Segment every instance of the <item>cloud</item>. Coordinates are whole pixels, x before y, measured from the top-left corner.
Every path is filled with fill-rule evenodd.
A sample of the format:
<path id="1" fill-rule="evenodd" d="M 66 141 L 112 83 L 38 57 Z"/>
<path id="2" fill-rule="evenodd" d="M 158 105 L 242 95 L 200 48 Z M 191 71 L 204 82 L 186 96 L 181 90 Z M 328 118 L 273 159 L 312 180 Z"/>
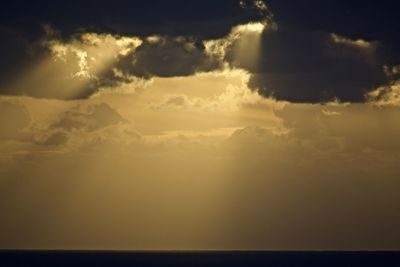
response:
<path id="1" fill-rule="evenodd" d="M 152 35 L 145 38 L 120 36 L 108 34 L 84 33 L 66 41 L 61 39 L 53 28 L 47 26 L 48 36 L 41 41 L 42 49 L 48 49 L 41 57 L 38 63 L 21 73 L 19 78 L 5 86 L 0 87 L 3 94 L 24 95 L 43 98 L 70 99 L 79 99 L 88 98 L 102 88 L 113 88 L 123 84 L 136 83 L 148 80 L 153 77 L 178 77 L 189 76 L 204 72 L 222 71 L 226 66 L 224 59 L 214 48 L 209 46 L 210 41 L 204 42 L 195 38 L 182 36 L 176 37 Z M 235 27 L 227 40 L 220 40 L 229 45 L 246 33 L 253 30 L 251 26 L 248 31 L 245 25 Z"/>
<path id="2" fill-rule="evenodd" d="M 148 108 L 155 110 L 184 110 L 192 112 L 222 112 L 237 111 L 245 106 L 260 103 L 264 101 L 268 102 L 268 100 L 263 99 L 258 93 L 250 90 L 244 84 L 241 86 L 228 85 L 221 94 L 215 94 L 214 96 L 205 98 L 203 97 L 189 97 L 185 95 L 167 95 L 165 99 L 160 103 L 150 103 Z M 249 75 L 244 73 L 244 77 Z"/>
<path id="3" fill-rule="evenodd" d="M 339 45 L 347 46 L 351 47 L 355 47 L 363 49 L 372 49 L 375 44 L 362 39 L 359 39 L 353 40 L 349 38 L 332 33 L 330 36 L 334 44 Z"/>
<path id="4" fill-rule="evenodd" d="M 71 80 L 79 78 L 85 80 L 83 94 L 74 97 L 84 97 L 103 87 L 113 87 L 140 79 L 144 80 L 154 77 L 181 77 L 190 76 L 200 73 L 210 73 L 229 69 L 229 60 L 236 60 L 231 54 L 239 48 L 243 49 L 257 39 L 267 25 L 266 22 L 254 22 L 246 24 L 234 26 L 228 35 L 222 38 L 202 40 L 189 36 L 181 36 L 175 37 L 171 36 L 153 35 L 145 37 L 122 37 L 105 34 L 86 33 L 67 43 L 50 39 L 47 44 L 56 60 L 61 64 L 66 64 L 65 69 L 69 71 Z M 247 39 L 245 43 L 240 40 Z"/>
<path id="5" fill-rule="evenodd" d="M 63 99 L 78 99 L 90 97 L 101 88 L 109 88 L 153 77 L 180 77 L 194 75 L 198 73 L 220 71 L 227 69 L 238 69 L 246 71 L 252 75 L 248 85 L 264 96 L 286 101 L 314 103 L 325 102 L 335 99 L 347 102 L 365 102 L 365 94 L 378 87 L 389 83 L 396 71 L 395 66 L 387 65 L 387 56 L 382 55 L 382 44 L 376 41 L 368 41 L 359 38 L 353 39 L 338 34 L 321 31 L 311 31 L 298 28 L 281 27 L 266 14 L 262 20 L 233 26 L 226 35 L 215 39 L 204 39 L 190 35 L 182 36 L 151 34 L 153 35 L 131 37 L 100 33 L 81 33 L 64 41 L 54 29 L 47 27 L 47 37 L 41 43 L 48 49 L 48 53 L 41 62 L 25 74 L 15 83 L 7 87 L 2 87 L 3 93 L 14 94 L 25 94 L 30 96 Z"/>
<path id="6" fill-rule="evenodd" d="M 105 86 L 110 83 L 107 79 L 106 72 L 112 71 L 112 65 L 122 57 L 134 50 L 141 44 L 141 39 L 134 37 L 123 37 L 104 34 L 85 33 L 73 38 L 68 41 L 62 40 L 52 28 L 46 27 L 48 34 L 37 46 L 39 51 L 37 56 L 34 51 L 35 64 L 31 64 L 27 67 L 21 66 L 19 75 L 7 83 L 0 86 L 0 93 L 14 95 L 26 95 L 41 98 L 74 99 L 87 98 L 97 91 L 99 87 Z M 128 77 L 125 82 L 133 80 Z M 115 80 L 122 80 L 116 77 Z M 112 81 L 113 85 L 117 81 Z"/>
<path id="7" fill-rule="evenodd" d="M 373 41 L 369 42 L 362 39 L 351 39 L 337 34 L 313 31 L 305 31 L 298 29 L 277 27 L 272 20 L 235 26 L 227 36 L 218 39 L 198 41 L 185 37 L 171 38 L 159 36 L 152 36 L 147 38 L 142 45 L 125 57 L 121 57 L 119 61 L 113 67 L 109 80 L 117 80 L 121 77 L 172 77 L 187 76 L 202 72 L 210 72 L 229 68 L 245 70 L 252 74 L 248 85 L 265 96 L 285 101 L 314 103 L 331 101 L 335 99 L 347 102 L 365 102 L 365 94 L 377 87 L 388 83 L 390 79 L 384 67 L 385 58 L 381 56 L 381 43 Z"/>
<path id="8" fill-rule="evenodd" d="M 346 22 L 336 23 L 323 17 L 309 14 L 313 12 L 329 15 L 321 4 L 293 4 L 289 9 L 288 4 L 271 1 L 196 1 L 190 4 L 174 1 L 158 1 L 142 4 L 121 1 L 111 8 L 105 1 L 83 3 L 73 1 L 63 6 L 62 13 L 55 4 L 42 1 L 24 7 L 36 12 L 25 14 L 18 3 L 9 3 L 2 11 L 0 36 L 3 40 L 0 55 L 3 60 L 0 67 L 4 80 L 18 80 L 10 84 L 5 82 L 0 88 L 0 94 L 35 96 L 42 98 L 75 99 L 88 98 L 104 87 L 109 88 L 152 77 L 180 77 L 230 68 L 243 69 L 253 75 L 248 85 L 264 96 L 286 101 L 314 103 L 330 101 L 334 99 L 347 102 L 365 102 L 365 94 L 396 79 L 396 67 L 400 58 L 396 44 L 398 39 L 390 28 L 386 19 L 356 19 L 360 12 L 354 12 L 354 18 L 346 14 Z M 355 6 L 342 3 L 334 4 L 330 1 L 327 5 L 334 11 L 344 6 L 354 11 Z M 360 28 L 358 21 L 366 23 L 371 34 Z M 381 13 L 386 4 L 378 4 L 376 12 Z M 361 7 L 365 14 L 371 14 L 370 7 Z M 306 16 L 295 14 L 290 10 L 301 10 Z M 386 26 L 377 31 L 378 25 Z"/>
<path id="9" fill-rule="evenodd" d="M 372 91 L 368 92 L 366 96 L 369 101 L 374 104 L 381 106 L 390 105 L 399 106 L 400 104 L 400 81 L 395 82 L 388 85 L 382 86 Z"/>
<path id="10" fill-rule="evenodd" d="M 189 76 L 199 72 L 204 72 L 213 71 L 222 67 L 222 64 L 215 58 L 205 52 L 204 46 L 201 42 L 185 37 L 177 37 L 175 38 L 159 36 L 154 36 L 144 40 L 143 44 L 126 56 L 122 58 L 114 65 L 115 69 L 125 75 L 144 77 L 150 77 L 154 76 L 163 77 Z"/>
<path id="11" fill-rule="evenodd" d="M 249 83 L 250 87 L 257 89 L 261 94 L 268 97 L 272 96 L 278 100 L 285 100 L 293 102 L 303 102 L 314 103 L 330 101 L 336 98 L 346 102 L 363 102 L 365 93 L 381 85 L 386 84 L 388 80 L 383 70 L 382 60 L 379 56 L 376 43 L 370 43 L 363 40 L 351 40 L 344 37 L 323 32 L 294 29 L 281 27 L 275 31 L 265 31 L 262 37 L 261 55 L 257 66 L 249 70 L 253 75 Z"/>
<path id="12" fill-rule="evenodd" d="M 22 99 L 4 99 L 0 100 L 0 123 L 5 126 L 1 128 L 0 135 L 0 160 L 17 158 L 31 155 L 35 157 L 41 154 L 47 155 L 64 151 L 71 151 L 83 149 L 94 144 L 99 144 L 112 141 L 111 143 L 118 146 L 122 144 L 121 140 L 126 139 L 128 143 L 136 142 L 141 138 L 140 134 L 134 129 L 130 123 L 119 114 L 116 110 L 106 103 L 82 103 L 63 106 L 56 102 L 52 104 L 49 100 L 40 104 L 33 100 L 20 98 Z M 37 104 L 41 105 L 41 110 L 38 114 L 31 108 L 37 108 Z M 52 116 L 44 115 L 43 111 L 53 112 Z"/>
<path id="13" fill-rule="evenodd" d="M 81 104 L 74 107 L 61 114 L 56 122 L 51 125 L 51 128 L 58 128 L 63 129 L 68 131 L 75 130 L 79 130 L 84 129 L 88 131 L 93 131 L 112 125 L 125 122 L 126 120 L 114 109 L 104 102 L 99 104 Z"/>
<path id="14" fill-rule="evenodd" d="M 222 69 L 224 62 L 219 58 L 207 52 L 203 41 L 222 37 L 229 33 L 233 27 L 251 22 L 263 20 L 269 11 L 262 1 L 253 1 L 241 6 L 238 1 L 222 1 L 215 3 L 196 2 L 188 5 L 178 1 L 170 1 L 167 5 L 162 1 L 153 1 L 151 5 L 145 4 L 123 3 L 110 8 L 108 3 L 83 3 L 72 2 L 65 5 L 62 12 L 51 3 L 40 2 L 30 7 L 37 15 L 24 14 L 23 24 L 14 19 L 21 15 L 19 3 L 9 3 L 0 21 L 5 41 L 0 51 L 6 72 L 2 71 L 7 81 L 0 85 L 0 94 L 23 95 L 44 98 L 71 99 L 80 99 L 89 97 L 100 88 L 116 86 L 122 83 L 128 83 L 138 78 L 187 76 L 200 72 L 205 72 Z M 154 5 L 163 6 L 164 12 L 155 16 L 156 11 L 146 12 L 153 9 Z M 195 18 L 180 16 L 185 9 L 190 13 L 196 12 L 199 16 Z M 107 9 L 107 15 L 94 18 Z M 134 9 L 137 15 L 131 17 L 130 8 Z M 213 12 L 210 13 L 209 5 L 213 5 Z M 89 21 L 87 14 L 92 14 Z M 121 10 L 121 5 L 127 6 Z M 12 12 L 14 17 L 8 17 Z M 44 14 L 41 10 L 48 10 Z M 68 10 L 73 10 L 70 15 Z"/>

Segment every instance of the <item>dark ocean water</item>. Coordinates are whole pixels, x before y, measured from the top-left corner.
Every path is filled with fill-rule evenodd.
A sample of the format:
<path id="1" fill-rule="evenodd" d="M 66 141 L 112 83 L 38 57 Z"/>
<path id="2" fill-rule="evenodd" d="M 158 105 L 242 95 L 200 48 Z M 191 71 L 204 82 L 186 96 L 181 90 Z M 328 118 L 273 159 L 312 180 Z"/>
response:
<path id="1" fill-rule="evenodd" d="M 55 266 L 72 266 L 99 267 L 108 266 L 112 267 L 125 266 L 218 266 L 302 266 L 306 267 L 313 266 L 347 266 L 351 267 L 356 266 L 378 266 L 382 267 L 389 266 L 400 266 L 400 252 L 312 252 L 290 251 L 242 252 L 243 251 L 219 252 L 122 252 L 86 251 L 0 251 L 0 266 Z"/>

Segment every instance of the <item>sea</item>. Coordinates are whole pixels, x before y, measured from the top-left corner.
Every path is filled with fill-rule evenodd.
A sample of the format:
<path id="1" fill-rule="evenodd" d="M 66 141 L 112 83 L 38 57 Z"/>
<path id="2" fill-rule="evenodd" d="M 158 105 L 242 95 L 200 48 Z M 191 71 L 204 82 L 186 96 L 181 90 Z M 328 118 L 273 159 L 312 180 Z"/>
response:
<path id="1" fill-rule="evenodd" d="M 244 267 L 261 266 L 288 266 L 293 267 L 297 266 L 302 267 L 319 266 L 323 267 L 338 266 L 361 267 L 376 266 L 382 267 L 391 266 L 396 266 L 400 267 L 400 251 L 59 251 L 42 251 L 0 250 L 0 266 L 3 267 L 15 266 L 22 267 L 28 266 L 33 267 L 39 266 L 44 267 L 48 266 L 55 267 L 74 266 L 81 267 L 101 267 L 136 266 L 140 267 L 161 266 L 183 266 L 187 267 L 192 266 L 225 266 L 229 267 L 238 266 Z"/>

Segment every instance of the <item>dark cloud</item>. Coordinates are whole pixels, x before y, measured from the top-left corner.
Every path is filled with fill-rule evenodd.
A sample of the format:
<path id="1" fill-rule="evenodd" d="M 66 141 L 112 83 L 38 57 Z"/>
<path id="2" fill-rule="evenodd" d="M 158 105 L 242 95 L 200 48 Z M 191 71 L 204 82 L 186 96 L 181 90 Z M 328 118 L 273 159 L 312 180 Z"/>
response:
<path id="1" fill-rule="evenodd" d="M 399 34 L 400 22 L 394 18 L 398 16 L 399 1 L 391 1 L 370 2 L 362 4 L 358 1 L 331 0 L 323 1 L 308 0 L 299 2 L 293 1 L 269 0 L 268 4 L 274 15 L 274 19 L 280 27 L 278 32 L 265 34 L 261 69 L 257 70 L 250 83 L 251 86 L 260 88 L 262 93 L 268 96 L 273 94 L 276 98 L 296 102 L 321 102 L 336 98 L 344 101 L 359 102 L 365 100 L 364 94 L 377 86 L 390 83 L 393 77 L 385 77 L 383 69 L 384 65 L 392 67 L 400 63 L 400 53 L 398 49 L 400 42 Z M 353 40 L 362 39 L 369 42 L 380 42 L 368 56 L 356 47 L 331 45 L 329 36 L 332 32 Z"/>
<path id="2" fill-rule="evenodd" d="M 273 96 L 280 100 L 286 100 L 294 102 L 316 102 L 327 101 L 337 98 L 343 101 L 358 102 L 365 100 L 365 93 L 389 81 L 383 69 L 383 59 L 379 57 L 377 50 L 379 45 L 361 40 L 353 40 L 319 31 L 306 31 L 291 28 L 281 28 L 276 31 L 268 31 L 263 34 L 261 53 L 258 66 L 250 70 L 253 74 L 249 85 L 254 88 L 258 88 L 264 96 Z"/>
<path id="3" fill-rule="evenodd" d="M 162 77 L 187 76 L 199 72 L 205 72 L 214 70 L 222 67 L 221 62 L 214 57 L 206 53 L 203 44 L 192 39 L 183 37 L 176 38 L 164 37 L 159 37 L 154 41 L 149 41 L 145 40 L 137 49 L 117 62 L 114 67 L 122 72 L 126 75 L 132 75 L 142 77 L 148 77 L 157 76 Z"/>
<path id="4" fill-rule="evenodd" d="M 336 99 L 353 102 L 365 101 L 365 94 L 377 87 L 394 81 L 384 67 L 392 68 L 400 63 L 398 30 L 400 24 L 394 19 L 397 5 L 394 1 L 386 1 L 372 5 L 349 1 L 327 1 L 323 3 L 311 0 L 300 3 L 272 0 L 266 1 L 268 8 L 259 1 L 224 0 L 220 1 L 160 1 L 135 2 L 122 0 L 111 3 L 104 1 L 69 1 L 61 5 L 50 1 L 31 1 L 17 0 L 4 2 L 0 14 L 0 36 L 2 40 L 0 46 L 1 70 L 0 83 L 13 77 L 28 65 L 49 55 L 39 44 L 43 44 L 43 25 L 52 25 L 59 33 L 51 36 L 65 43 L 72 42 L 85 32 L 110 33 L 116 36 L 140 36 L 144 41 L 136 50 L 117 58 L 116 62 L 92 79 L 86 77 L 82 80 L 71 79 L 71 73 L 79 72 L 78 57 L 66 68 L 60 67 L 60 62 L 51 62 L 54 66 L 41 73 L 47 80 L 40 85 L 0 86 L 0 93 L 5 94 L 64 99 L 76 99 L 89 97 L 101 87 L 111 86 L 130 81 L 132 77 L 148 78 L 155 76 L 164 77 L 185 76 L 220 69 L 223 63 L 220 59 L 205 52 L 203 41 L 227 37 L 233 26 L 253 21 L 274 20 L 279 28 L 275 31 L 269 30 L 264 32 L 261 39 L 261 48 L 255 65 L 252 56 L 246 59 L 246 51 L 239 57 L 234 55 L 235 46 L 228 47 L 225 60 L 235 67 L 243 68 L 252 74 L 249 86 L 260 91 L 266 97 L 272 96 L 280 100 L 317 103 Z M 147 37 L 156 35 L 160 37 L 158 41 L 149 41 Z M 332 33 L 343 39 L 338 42 L 332 40 Z M 370 47 L 361 46 L 357 40 L 364 40 Z M 254 50 L 253 45 L 241 45 L 250 50 Z"/>

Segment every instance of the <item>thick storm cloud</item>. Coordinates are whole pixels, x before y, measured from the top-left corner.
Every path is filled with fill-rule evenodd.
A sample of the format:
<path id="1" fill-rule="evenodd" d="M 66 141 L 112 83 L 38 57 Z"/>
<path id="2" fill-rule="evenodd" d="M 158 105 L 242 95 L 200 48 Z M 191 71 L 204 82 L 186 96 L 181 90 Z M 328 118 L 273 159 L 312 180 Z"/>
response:
<path id="1" fill-rule="evenodd" d="M 249 86 L 264 96 L 294 102 L 318 103 L 334 100 L 353 102 L 364 102 L 367 94 L 379 87 L 392 85 L 398 78 L 393 71 L 400 62 L 400 53 L 397 48 L 400 42 L 397 34 L 400 24 L 393 17 L 396 4 L 390 1 L 362 6 L 354 1 L 327 1 L 322 4 L 316 1 L 308 1 L 300 4 L 287 1 L 266 0 L 182 1 L 167 1 L 135 2 L 122 0 L 111 3 L 104 1 L 70 1 L 62 5 L 49 1 L 4 1 L 0 14 L 0 72 L 0 95 L 25 95 L 42 98 L 75 99 L 87 98 L 103 87 L 109 87 L 130 82 L 136 78 L 191 76 L 196 73 L 220 70 L 227 67 L 243 69 L 251 74 Z M 237 26 L 256 22 L 266 25 L 257 45 L 250 39 L 243 41 L 239 50 L 235 44 L 237 36 L 232 37 L 232 32 Z M 48 72 L 43 72 L 16 86 L 9 83 L 20 78 L 23 71 L 45 60 L 49 63 Z M 92 42 L 93 47 L 77 47 L 78 40 L 88 33 L 102 37 L 100 44 L 106 35 L 113 36 L 113 42 L 103 46 Z M 125 51 L 108 50 L 109 58 L 95 55 L 93 46 L 107 50 L 110 45 L 118 46 Z M 218 41 L 220 54 L 210 54 L 206 46 L 207 41 Z M 140 39 L 134 48 L 121 45 L 123 37 Z M 48 58 L 54 56 L 55 47 L 59 56 L 66 52 L 67 56 L 56 62 Z M 93 66 L 95 62 L 103 61 L 102 66 Z M 74 48 L 64 48 L 74 42 Z"/>
<path id="2" fill-rule="evenodd" d="M 378 56 L 379 42 L 368 42 L 361 39 L 353 40 L 333 34 L 317 31 L 306 31 L 298 29 L 291 29 L 281 28 L 276 31 L 263 33 L 262 48 L 257 67 L 252 70 L 253 76 L 250 82 L 250 86 L 259 89 L 260 93 L 266 96 L 272 96 L 279 100 L 285 100 L 293 102 L 315 102 L 328 101 L 337 98 L 342 101 L 360 102 L 365 100 L 365 93 L 389 81 L 384 71 L 382 58 Z"/>

